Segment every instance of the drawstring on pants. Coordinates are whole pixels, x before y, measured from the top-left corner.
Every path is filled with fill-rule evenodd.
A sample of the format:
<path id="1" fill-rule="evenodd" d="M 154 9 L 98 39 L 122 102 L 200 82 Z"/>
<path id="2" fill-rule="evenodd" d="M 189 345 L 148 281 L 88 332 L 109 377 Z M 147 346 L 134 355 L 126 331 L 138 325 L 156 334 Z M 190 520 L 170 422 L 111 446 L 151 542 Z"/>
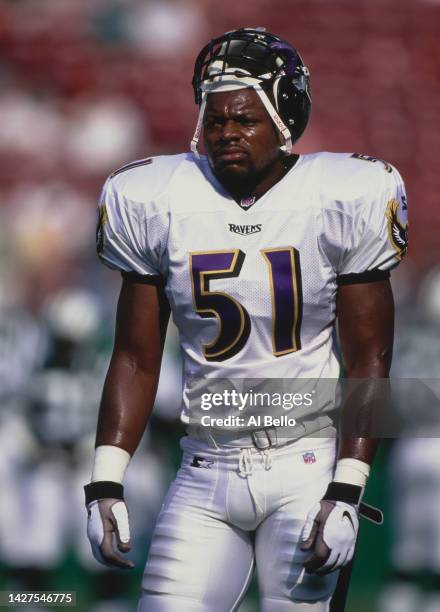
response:
<path id="1" fill-rule="evenodd" d="M 263 509 L 257 500 L 257 499 L 252 488 L 252 478 L 248 478 L 253 474 L 253 463 L 252 448 L 242 448 L 240 451 L 238 466 L 239 475 L 247 479 L 248 486 L 251 497 L 257 510 L 264 514 Z M 259 452 L 263 460 L 263 464 L 266 471 L 271 469 L 273 463 L 270 448 L 268 448 Z"/>
<path id="2" fill-rule="evenodd" d="M 240 476 L 245 477 L 252 475 L 253 471 L 253 463 L 252 448 L 240 448 L 240 453 L 238 465 L 238 469 Z M 261 456 L 262 456 L 264 468 L 267 471 L 271 469 L 273 464 L 272 454 L 270 448 L 268 448 L 262 451 L 259 451 Z"/>
<path id="3" fill-rule="evenodd" d="M 253 470 L 253 466 L 252 449 L 250 448 L 240 448 L 240 453 L 238 465 L 239 471 L 240 476 L 246 477 L 252 474 Z"/>
<path id="4" fill-rule="evenodd" d="M 270 470 L 272 468 L 273 462 L 272 456 L 270 448 L 268 448 L 262 451 L 264 467 L 266 471 Z"/>

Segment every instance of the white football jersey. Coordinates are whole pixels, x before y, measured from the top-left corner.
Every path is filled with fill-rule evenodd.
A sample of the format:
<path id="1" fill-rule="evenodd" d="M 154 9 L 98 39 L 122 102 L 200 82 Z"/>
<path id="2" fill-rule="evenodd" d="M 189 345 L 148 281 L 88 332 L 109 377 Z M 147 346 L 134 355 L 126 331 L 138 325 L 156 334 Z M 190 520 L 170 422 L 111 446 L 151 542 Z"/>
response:
<path id="1" fill-rule="evenodd" d="M 406 251 L 407 221 L 407 202 L 401 177 L 393 167 L 383 161 L 357 154 L 323 153 L 300 155 L 293 168 L 275 185 L 246 210 L 235 202 L 213 175 L 206 158 L 197 159 L 191 154 L 158 157 L 134 162 L 111 175 L 105 184 L 101 200 L 97 238 L 99 256 L 105 264 L 146 282 L 163 282 L 180 336 L 184 366 L 184 388 L 192 380 L 211 378 L 234 379 L 338 379 L 340 369 L 334 346 L 335 303 L 338 284 L 372 280 L 397 264 Z M 184 390 L 184 420 L 187 401 Z"/>

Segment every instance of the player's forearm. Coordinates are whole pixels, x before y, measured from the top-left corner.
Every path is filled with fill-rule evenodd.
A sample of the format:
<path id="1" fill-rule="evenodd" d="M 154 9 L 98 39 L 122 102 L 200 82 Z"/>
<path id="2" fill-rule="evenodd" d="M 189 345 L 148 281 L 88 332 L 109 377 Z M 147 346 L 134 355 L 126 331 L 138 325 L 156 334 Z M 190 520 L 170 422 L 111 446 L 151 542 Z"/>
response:
<path id="1" fill-rule="evenodd" d="M 96 446 L 109 445 L 120 447 L 132 455 L 137 447 L 144 432 L 153 407 L 159 378 L 159 366 L 144 370 L 136 362 L 127 355 L 116 353 L 112 358 L 104 386 L 97 429 Z"/>
<path id="2" fill-rule="evenodd" d="M 374 433 L 375 427 L 371 425 L 379 408 L 386 408 L 386 402 L 384 405 L 384 387 L 388 378 L 391 363 L 392 349 L 388 345 L 374 351 L 368 356 L 364 355 L 362 360 L 355 361 L 346 368 L 344 377 L 346 389 L 355 389 L 354 393 L 348 392 L 342 408 L 343 416 L 355 412 L 357 416 L 352 420 L 357 422 L 361 427 L 364 422 L 370 434 Z M 380 442 L 379 438 L 372 435 L 366 435 L 361 437 L 353 435 L 342 435 L 340 439 L 339 452 L 339 459 L 352 458 L 371 465 Z M 355 382 L 350 388 L 350 380 Z"/>
<path id="3" fill-rule="evenodd" d="M 383 345 L 376 347 L 372 346 L 359 348 L 359 352 L 363 353 L 362 355 L 352 356 L 351 360 L 344 358 L 344 379 L 369 379 L 388 378 L 390 370 L 392 357 L 392 338 L 387 338 Z"/>
<path id="4" fill-rule="evenodd" d="M 363 462 L 371 466 L 380 442 L 380 439 L 376 438 L 354 438 L 342 437 L 340 441 L 339 454 L 339 459 L 352 458 Z"/>
<path id="5" fill-rule="evenodd" d="M 345 364 L 343 403 L 341 408 L 342 416 L 341 426 L 342 432 L 339 443 L 339 453 L 334 478 L 335 483 L 349 484 L 352 492 L 357 491 L 360 499 L 367 483 L 370 471 L 380 440 L 377 435 L 377 416 L 387 405 L 387 401 L 383 399 L 387 391 L 387 381 L 391 364 L 392 346 L 392 337 L 384 337 L 382 343 L 377 339 L 357 355 L 353 352 Z"/>

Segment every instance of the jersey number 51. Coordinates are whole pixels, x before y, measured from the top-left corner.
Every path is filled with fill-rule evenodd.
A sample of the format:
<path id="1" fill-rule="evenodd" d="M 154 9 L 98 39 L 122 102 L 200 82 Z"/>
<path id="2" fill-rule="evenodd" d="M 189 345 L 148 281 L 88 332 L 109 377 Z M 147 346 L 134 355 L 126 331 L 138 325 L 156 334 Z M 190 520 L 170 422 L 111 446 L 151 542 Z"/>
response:
<path id="1" fill-rule="evenodd" d="M 210 280 L 238 277 L 246 255 L 239 249 L 230 250 L 195 252 L 189 254 L 194 307 L 198 315 L 204 318 L 216 318 L 218 322 L 218 332 L 216 338 L 210 343 L 203 346 L 204 357 L 209 361 L 224 361 L 237 354 L 245 345 L 249 337 L 251 329 L 251 322 L 248 312 L 240 302 L 226 292 L 210 291 Z M 293 247 L 278 247 L 259 251 L 268 267 L 272 307 L 272 352 L 277 357 L 300 350 L 301 346 L 300 332 L 302 317 L 302 288 L 299 251 Z"/>

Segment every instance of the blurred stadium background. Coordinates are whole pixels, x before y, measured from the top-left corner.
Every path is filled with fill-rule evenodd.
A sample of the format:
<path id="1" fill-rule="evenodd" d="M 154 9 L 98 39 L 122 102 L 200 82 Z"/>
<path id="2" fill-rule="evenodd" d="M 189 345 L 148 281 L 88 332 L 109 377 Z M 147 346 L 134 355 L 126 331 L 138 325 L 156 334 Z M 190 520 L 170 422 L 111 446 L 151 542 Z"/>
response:
<path id="1" fill-rule="evenodd" d="M 398 314 L 394 375 L 439 378 L 440 266 L 439 152 L 440 148 L 440 0 L 192 0 L 0 0 L 0 554 L 0 589 L 77 590 L 79 612 L 133 612 L 154 519 L 179 459 L 177 440 L 182 433 L 178 418 L 180 375 L 176 335 L 170 330 L 158 399 L 151 427 L 128 472 L 127 496 L 134 520 L 136 572 L 106 572 L 92 560 L 86 539 L 82 486 L 89 478 L 99 395 L 112 344 L 113 318 L 121 278 L 100 266 L 94 252 L 95 207 L 105 176 L 119 166 L 138 157 L 187 150 L 197 116 L 190 85 L 194 56 L 210 37 L 236 27 L 262 25 L 297 45 L 311 71 L 314 102 L 311 123 L 297 150 L 303 152 L 322 150 L 363 152 L 395 163 L 407 183 L 411 212 L 410 249 L 406 264 L 393 274 Z M 440 609 L 440 449 L 436 439 L 384 443 L 366 499 L 388 509 L 385 527 L 363 525 L 347 612 L 434 612 Z M 258 610 L 255 586 L 240 611 Z M 417 577 L 419 591 L 403 578 Z M 397 512 L 391 500 L 399 500 Z"/>

